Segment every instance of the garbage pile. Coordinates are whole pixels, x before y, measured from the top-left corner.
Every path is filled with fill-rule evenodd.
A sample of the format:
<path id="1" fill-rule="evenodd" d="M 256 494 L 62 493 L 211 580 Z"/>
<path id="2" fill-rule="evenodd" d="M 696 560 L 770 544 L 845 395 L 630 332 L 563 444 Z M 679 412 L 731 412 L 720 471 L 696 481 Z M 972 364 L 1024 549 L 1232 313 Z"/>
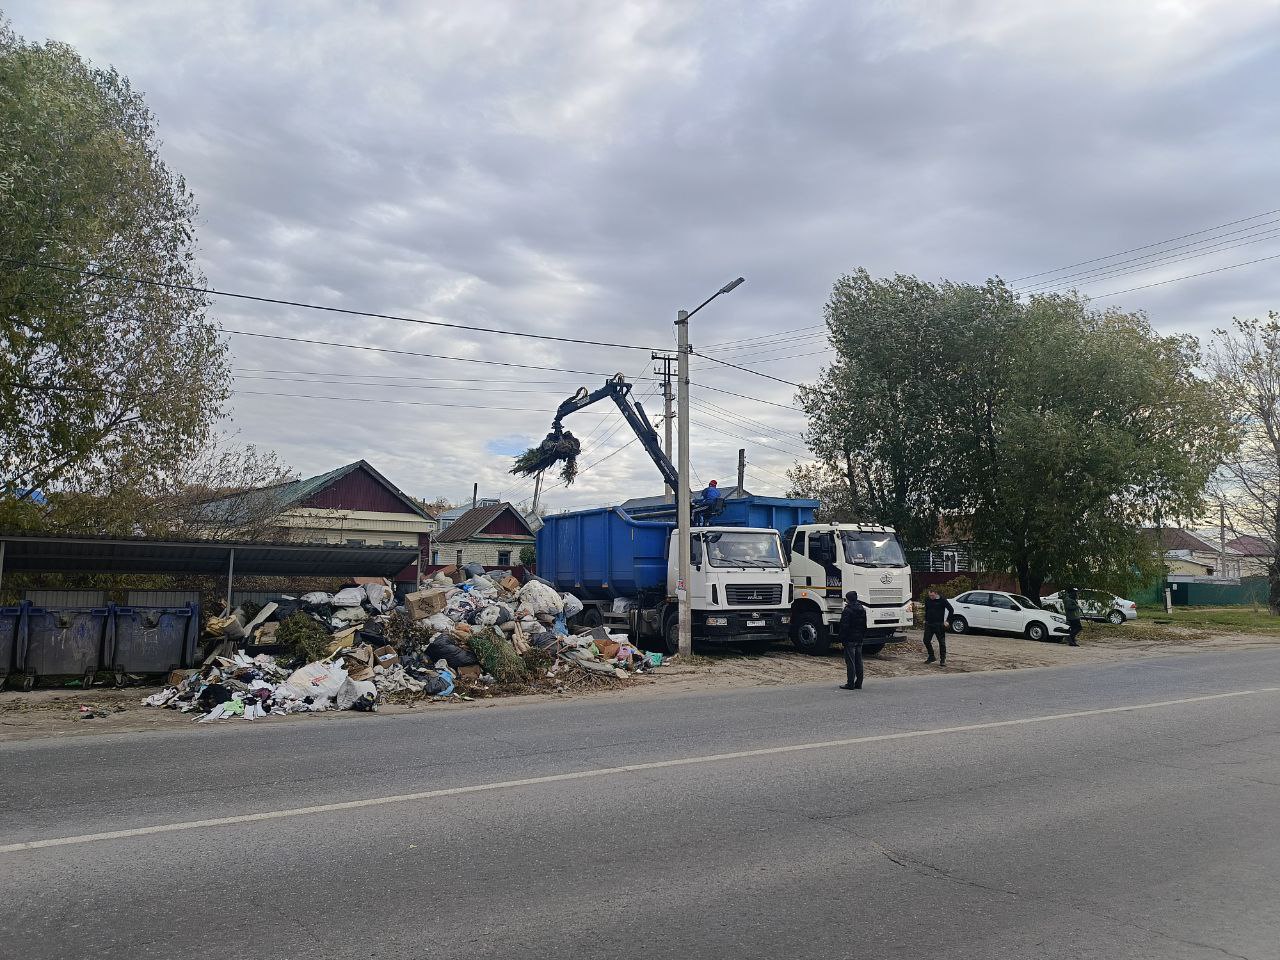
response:
<path id="1" fill-rule="evenodd" d="M 191 713 L 201 722 L 336 710 L 376 711 L 381 703 L 474 698 L 512 692 L 563 690 L 628 680 L 662 665 L 662 654 L 645 652 L 602 627 L 569 630 L 568 624 L 584 607 L 574 595 L 560 593 L 540 578 L 490 577 L 478 563 L 462 568 L 446 567 L 398 604 L 390 582 L 378 581 L 345 587 L 334 594 L 316 592 L 297 597 L 283 596 L 257 609 L 242 607 L 211 619 L 206 626 L 211 645 L 201 670 L 174 671 L 166 688 L 141 703 Z"/>

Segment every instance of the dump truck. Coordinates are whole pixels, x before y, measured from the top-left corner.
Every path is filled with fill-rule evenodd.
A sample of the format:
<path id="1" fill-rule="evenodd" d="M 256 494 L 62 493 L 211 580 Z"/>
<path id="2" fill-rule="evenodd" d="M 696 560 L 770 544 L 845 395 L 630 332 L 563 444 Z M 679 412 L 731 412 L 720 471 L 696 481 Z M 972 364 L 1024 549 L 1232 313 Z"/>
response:
<path id="1" fill-rule="evenodd" d="M 727 498 L 714 521 L 719 524 L 774 528 L 781 533 L 790 579 L 790 638 L 799 650 L 814 654 L 824 654 L 834 640 L 848 591 L 856 591 L 868 608 L 867 654 L 878 652 L 885 644 L 901 637 L 900 632 L 914 624 L 911 600 L 911 572 L 893 528 L 867 523 L 823 523 L 814 521 L 819 503 L 815 500 L 747 495 Z M 632 502 L 626 505 L 635 518 L 670 521 L 674 516 L 674 505 L 656 500 Z"/>
<path id="2" fill-rule="evenodd" d="M 636 645 L 673 654 L 678 650 L 678 534 L 674 520 L 635 519 L 620 505 L 546 516 L 537 536 L 538 575 L 582 601 L 584 608 L 577 618 L 585 626 L 605 625 L 626 631 Z M 758 649 L 790 636 L 790 576 L 778 531 L 772 527 L 718 526 L 700 526 L 691 531 L 691 577 L 688 585 L 692 615 L 692 635 L 695 642 L 732 644 Z"/>

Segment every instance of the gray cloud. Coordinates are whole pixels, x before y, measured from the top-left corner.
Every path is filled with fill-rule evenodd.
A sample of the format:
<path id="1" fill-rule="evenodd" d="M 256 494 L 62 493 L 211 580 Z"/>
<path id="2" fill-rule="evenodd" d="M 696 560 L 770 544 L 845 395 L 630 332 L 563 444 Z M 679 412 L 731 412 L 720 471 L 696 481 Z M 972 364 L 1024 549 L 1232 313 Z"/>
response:
<path id="1" fill-rule="evenodd" d="M 962 280 L 1022 276 L 1277 207 L 1276 8 L 1268 2 L 1047 3 L 986 0 L 884 4 L 630 2 L 296 4 L 131 2 L 13 3 L 6 10 L 23 36 L 61 39 L 130 76 L 156 110 L 169 164 L 186 176 L 202 204 L 201 261 L 214 286 L 367 310 L 668 347 L 675 313 L 739 274 L 750 282 L 695 318 L 694 343 L 721 343 L 817 323 L 833 279 L 856 266 Z M 304 473 L 365 456 L 414 494 L 467 496 L 474 478 L 487 494 L 528 495 L 489 444 L 544 434 L 554 405 L 586 378 L 231 337 L 238 370 L 328 371 L 239 381 L 238 390 L 514 408 L 505 410 L 237 395 L 231 409 L 244 439 L 273 446 Z M 647 353 L 550 344 L 221 300 L 214 314 L 226 327 L 495 360 L 650 376 Z M 747 446 L 755 488 L 773 491 L 802 446 L 800 415 L 705 390 L 695 393 L 694 464 L 702 479 L 731 476 L 738 446 Z M 1237 314 L 1258 314 L 1280 303 L 1279 260 L 1104 300 L 1149 311 L 1159 329 L 1203 332 Z M 569 426 L 590 441 L 584 463 L 610 458 L 547 498 L 553 507 L 607 502 L 658 488 L 655 470 L 604 409 L 576 414 Z M 1082 287 L 1098 295 L 1280 252 L 1276 240 Z M 790 388 L 700 361 L 695 381 L 786 405 Z M 807 330 L 724 351 L 735 362 L 819 351 Z M 822 357 L 773 360 L 760 368 L 791 381 L 811 378 Z M 444 379 L 372 381 L 367 374 Z"/>

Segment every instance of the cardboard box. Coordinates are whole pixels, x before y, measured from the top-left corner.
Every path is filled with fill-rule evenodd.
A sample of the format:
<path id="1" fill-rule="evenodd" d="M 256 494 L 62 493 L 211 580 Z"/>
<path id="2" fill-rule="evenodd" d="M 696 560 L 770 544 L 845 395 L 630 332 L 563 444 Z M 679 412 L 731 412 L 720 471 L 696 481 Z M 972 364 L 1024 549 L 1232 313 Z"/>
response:
<path id="1" fill-rule="evenodd" d="M 199 671 L 194 669 L 181 669 L 172 671 L 169 675 L 167 682 L 167 686 L 177 686 L 190 677 L 199 673 Z"/>
<path id="2" fill-rule="evenodd" d="M 478 664 L 470 664 L 456 668 L 457 675 L 462 678 L 475 679 L 479 678 L 483 672 L 482 667 Z"/>
<path id="3" fill-rule="evenodd" d="M 399 659 L 398 654 L 394 647 L 388 645 L 380 647 L 373 651 L 373 655 L 377 666 L 385 668 L 389 668 L 399 663 Z"/>
<path id="4" fill-rule="evenodd" d="M 437 573 L 437 575 L 442 575 L 448 578 L 452 582 L 456 584 L 463 582 L 468 579 L 467 575 L 461 571 L 455 564 L 449 564 L 442 567 Z"/>
<path id="5" fill-rule="evenodd" d="M 518 593 L 520 589 L 520 584 L 517 578 L 509 575 L 501 580 L 499 584 L 502 589 L 510 593 Z"/>
<path id="6" fill-rule="evenodd" d="M 405 599 L 406 611 L 411 619 L 418 620 L 427 618 L 444 610 L 447 605 L 446 589 L 434 588 L 421 591 L 407 595 Z"/>
<path id="7" fill-rule="evenodd" d="M 368 644 L 360 644 L 352 649 L 344 658 L 344 664 L 352 680 L 360 681 L 373 679 L 375 658 L 373 649 Z"/>

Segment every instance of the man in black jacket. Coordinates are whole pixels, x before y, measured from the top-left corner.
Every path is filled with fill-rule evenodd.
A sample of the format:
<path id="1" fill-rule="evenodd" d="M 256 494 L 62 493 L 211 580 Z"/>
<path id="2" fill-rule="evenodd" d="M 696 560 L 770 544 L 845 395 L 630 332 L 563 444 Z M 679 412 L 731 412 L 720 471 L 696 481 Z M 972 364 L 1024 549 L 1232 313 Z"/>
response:
<path id="1" fill-rule="evenodd" d="M 838 631 L 839 639 L 843 646 L 847 673 L 847 682 L 839 689 L 852 690 L 861 689 L 863 681 L 863 665 L 862 648 L 865 638 L 867 626 L 867 614 L 865 605 L 860 601 L 856 591 L 850 591 L 846 596 L 846 605 L 842 613 Z"/>
<path id="2" fill-rule="evenodd" d="M 936 589 L 931 588 L 927 591 L 924 603 L 924 636 L 923 641 L 928 654 L 926 663 L 932 663 L 936 660 L 931 640 L 936 636 L 939 646 L 940 666 L 945 667 L 947 654 L 945 637 L 947 625 L 954 611 L 948 599 L 942 598 Z"/>

